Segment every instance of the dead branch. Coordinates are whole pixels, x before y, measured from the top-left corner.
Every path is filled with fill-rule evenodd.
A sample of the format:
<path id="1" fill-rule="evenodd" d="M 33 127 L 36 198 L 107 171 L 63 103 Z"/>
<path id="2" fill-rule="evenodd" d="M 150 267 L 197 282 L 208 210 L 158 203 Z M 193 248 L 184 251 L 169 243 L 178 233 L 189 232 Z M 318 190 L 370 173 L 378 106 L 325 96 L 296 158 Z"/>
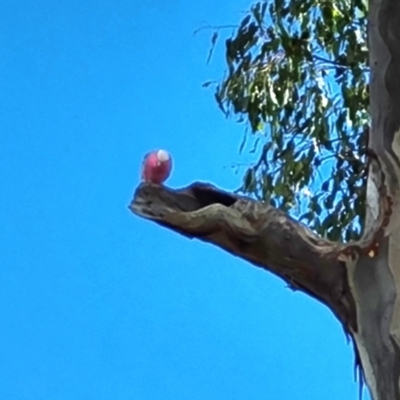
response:
<path id="1" fill-rule="evenodd" d="M 321 239 L 307 228 L 279 210 L 265 203 L 255 201 L 249 198 L 222 191 L 211 185 L 200 183 L 195 183 L 186 188 L 175 190 L 162 186 L 143 182 L 137 189 L 129 208 L 137 215 L 155 222 L 190 238 L 196 238 L 216 245 L 237 256 L 282 278 L 291 287 L 302 291 L 314 297 L 329 307 L 344 325 L 356 331 L 356 315 L 352 297 L 349 291 L 345 267 L 339 256 L 348 246 Z"/>

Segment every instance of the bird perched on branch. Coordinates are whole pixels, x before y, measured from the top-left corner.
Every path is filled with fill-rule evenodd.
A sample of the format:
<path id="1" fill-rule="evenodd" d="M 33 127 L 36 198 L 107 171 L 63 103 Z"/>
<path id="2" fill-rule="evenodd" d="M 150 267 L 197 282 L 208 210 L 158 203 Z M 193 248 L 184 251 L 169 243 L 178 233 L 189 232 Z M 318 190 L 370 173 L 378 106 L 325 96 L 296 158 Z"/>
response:
<path id="1" fill-rule="evenodd" d="M 156 150 L 146 154 L 143 161 L 141 177 L 143 181 L 150 182 L 157 184 L 161 184 L 169 177 L 172 167 L 172 160 L 170 155 L 167 151 L 163 150 Z"/>

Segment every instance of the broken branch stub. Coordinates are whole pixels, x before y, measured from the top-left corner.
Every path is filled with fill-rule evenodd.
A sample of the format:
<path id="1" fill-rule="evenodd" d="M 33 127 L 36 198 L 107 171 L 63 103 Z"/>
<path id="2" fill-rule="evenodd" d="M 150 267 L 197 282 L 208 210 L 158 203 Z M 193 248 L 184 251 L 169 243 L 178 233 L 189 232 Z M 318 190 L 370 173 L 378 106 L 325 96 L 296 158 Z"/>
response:
<path id="1" fill-rule="evenodd" d="M 129 208 L 137 215 L 155 222 L 188 237 L 215 244 L 229 252 L 273 273 L 287 282 L 290 287 L 300 290 L 316 298 L 328 306 L 346 327 L 356 331 L 356 320 L 354 303 L 350 293 L 344 264 L 338 259 L 347 246 L 319 238 L 313 232 L 284 213 L 268 204 L 255 201 L 250 198 L 222 191 L 211 185 L 200 183 L 195 183 L 185 188 L 175 190 L 162 186 L 143 182 L 137 189 Z"/>

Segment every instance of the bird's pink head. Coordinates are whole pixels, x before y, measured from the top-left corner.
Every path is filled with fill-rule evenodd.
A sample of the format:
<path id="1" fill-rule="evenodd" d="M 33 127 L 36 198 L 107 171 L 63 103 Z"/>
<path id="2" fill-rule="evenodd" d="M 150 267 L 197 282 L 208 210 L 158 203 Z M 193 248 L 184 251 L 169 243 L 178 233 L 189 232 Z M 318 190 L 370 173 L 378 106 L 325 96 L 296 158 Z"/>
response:
<path id="1" fill-rule="evenodd" d="M 170 155 L 167 151 L 163 150 L 156 150 L 158 151 L 153 151 L 147 154 L 144 159 L 142 169 L 142 179 L 145 181 L 154 183 L 159 184 L 163 183 L 169 176 L 171 172 L 172 166 L 172 160 Z"/>

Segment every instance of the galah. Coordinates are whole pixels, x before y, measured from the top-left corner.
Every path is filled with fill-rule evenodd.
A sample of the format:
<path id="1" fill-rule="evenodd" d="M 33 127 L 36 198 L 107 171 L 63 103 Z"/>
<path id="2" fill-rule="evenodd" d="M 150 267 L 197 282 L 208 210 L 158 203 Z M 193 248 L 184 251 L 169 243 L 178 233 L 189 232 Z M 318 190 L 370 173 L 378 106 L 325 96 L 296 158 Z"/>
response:
<path id="1" fill-rule="evenodd" d="M 148 153 L 145 155 L 142 166 L 142 175 L 141 177 L 143 181 L 159 184 L 163 183 L 169 176 L 172 168 L 172 160 L 170 155 L 167 151 L 163 150 L 157 150 Z"/>

